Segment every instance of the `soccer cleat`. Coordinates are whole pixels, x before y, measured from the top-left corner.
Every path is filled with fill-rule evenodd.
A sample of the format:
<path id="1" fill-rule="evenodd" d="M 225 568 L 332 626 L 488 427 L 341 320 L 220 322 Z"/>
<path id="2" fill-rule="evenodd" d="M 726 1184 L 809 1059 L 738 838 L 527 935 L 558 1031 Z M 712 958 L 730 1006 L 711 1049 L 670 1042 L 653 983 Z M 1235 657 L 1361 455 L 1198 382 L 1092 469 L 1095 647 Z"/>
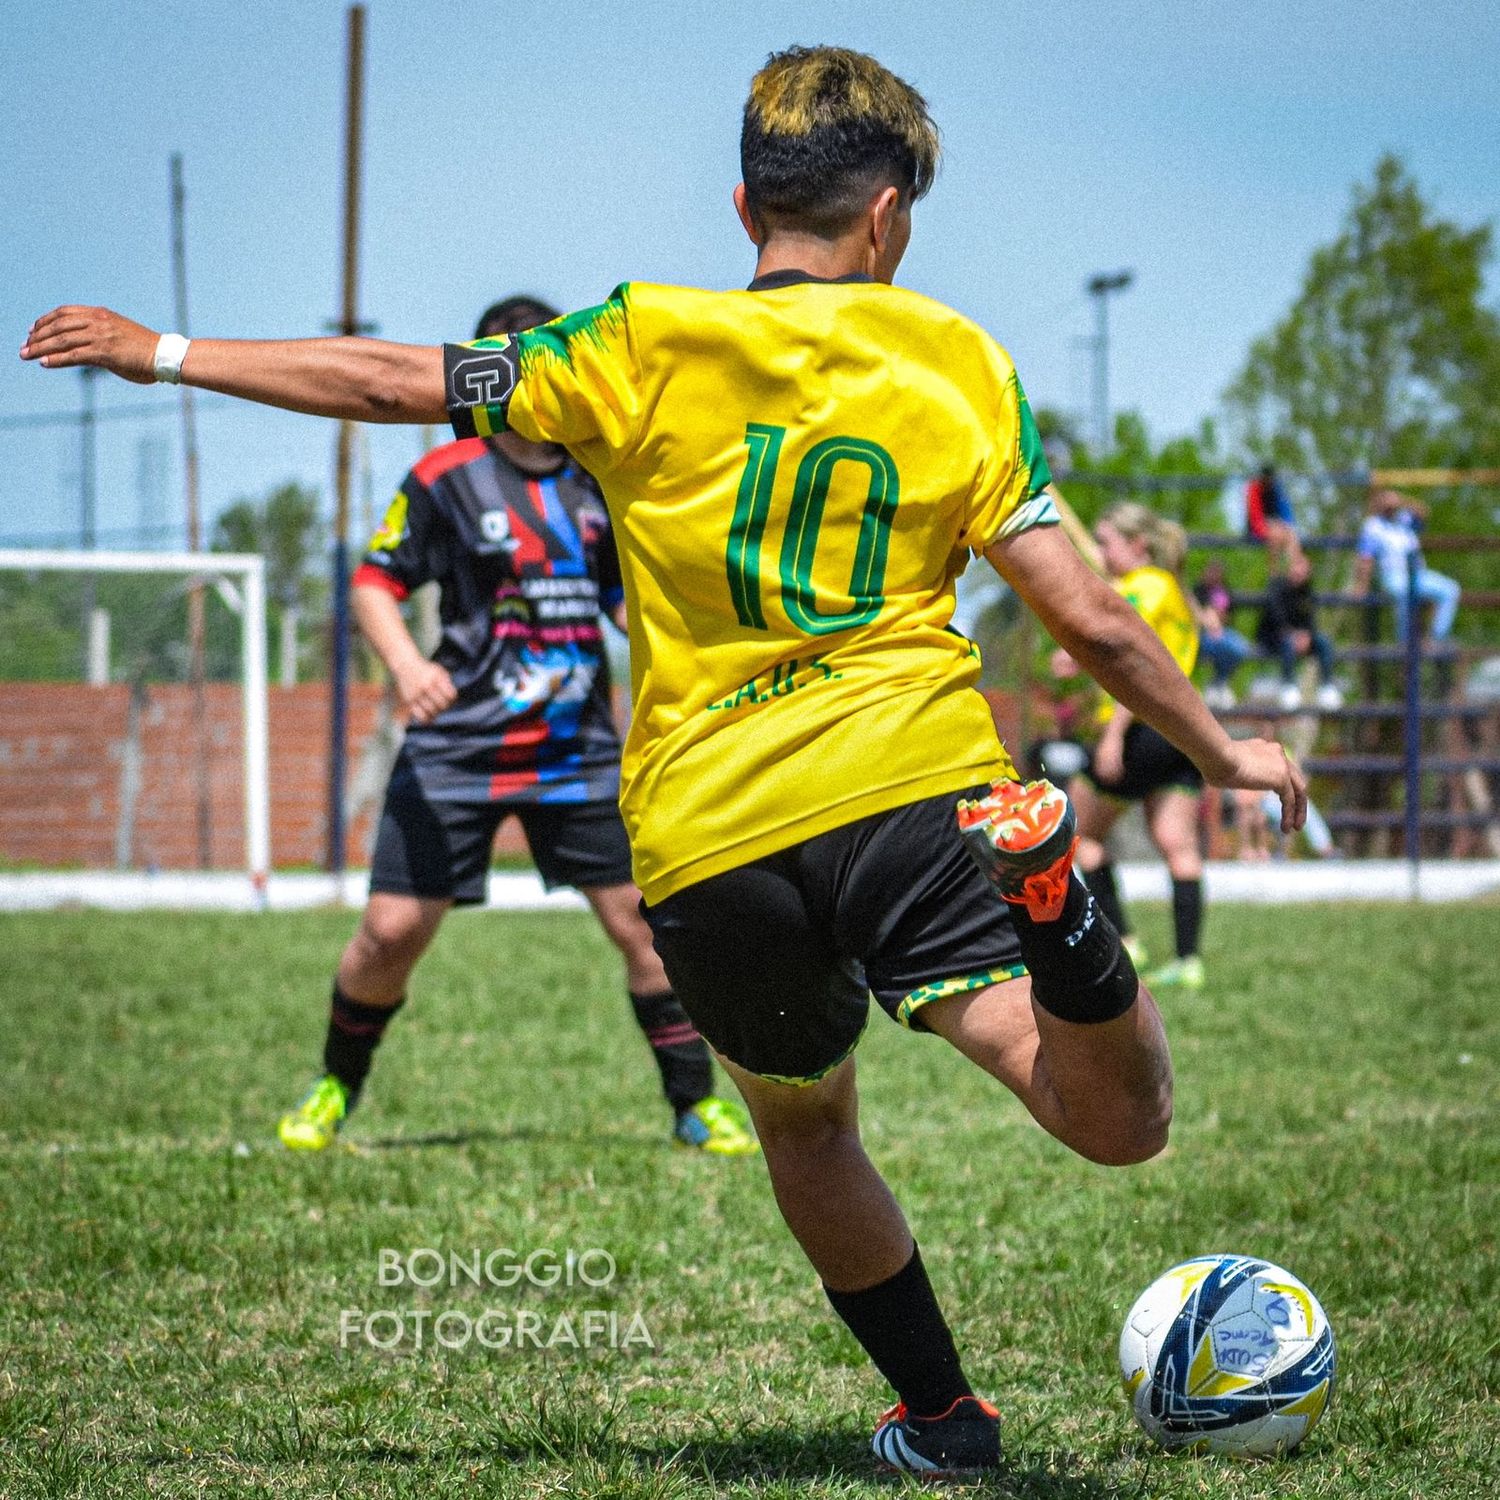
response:
<path id="1" fill-rule="evenodd" d="M 1007 903 L 1024 906 L 1034 921 L 1054 921 L 1061 916 L 1068 888 L 1077 841 L 1075 813 L 1065 793 L 1047 780 L 1022 783 L 1005 781 L 993 783 L 990 793 L 974 802 L 960 798 L 957 808 L 958 825 L 966 847 L 984 875 Z"/>
<path id="2" fill-rule="evenodd" d="M 912 1417 L 903 1402 L 884 1414 L 872 1438 L 872 1449 L 884 1468 L 930 1478 L 956 1477 L 994 1469 L 1000 1463 L 999 1412 L 995 1406 L 973 1395 L 957 1399 L 944 1414 L 930 1418 Z"/>
<path id="3" fill-rule="evenodd" d="M 1196 955 L 1175 959 L 1150 972 L 1145 978 L 1147 989 L 1174 988 L 1201 990 L 1205 986 L 1206 976 L 1202 958 Z"/>
<path id="4" fill-rule="evenodd" d="M 277 1133 L 283 1145 L 292 1150 L 323 1150 L 333 1143 L 350 1106 L 347 1088 L 335 1075 L 328 1074 L 321 1077 L 294 1110 L 281 1118 Z"/>
<path id="5" fill-rule="evenodd" d="M 1344 700 L 1342 692 L 1337 683 L 1329 681 L 1322 684 L 1317 689 L 1314 702 L 1318 709 L 1328 711 L 1335 711 L 1343 707 Z"/>
<path id="6" fill-rule="evenodd" d="M 1278 695 L 1278 702 L 1281 709 L 1288 712 L 1296 711 L 1303 706 L 1303 697 L 1300 687 L 1295 683 L 1286 683 L 1281 686 Z"/>
<path id="7" fill-rule="evenodd" d="M 714 1155 L 736 1155 L 753 1154 L 759 1151 L 759 1143 L 750 1132 L 748 1117 L 740 1106 L 717 1096 L 709 1096 L 677 1115 L 673 1138 L 682 1146 Z"/>

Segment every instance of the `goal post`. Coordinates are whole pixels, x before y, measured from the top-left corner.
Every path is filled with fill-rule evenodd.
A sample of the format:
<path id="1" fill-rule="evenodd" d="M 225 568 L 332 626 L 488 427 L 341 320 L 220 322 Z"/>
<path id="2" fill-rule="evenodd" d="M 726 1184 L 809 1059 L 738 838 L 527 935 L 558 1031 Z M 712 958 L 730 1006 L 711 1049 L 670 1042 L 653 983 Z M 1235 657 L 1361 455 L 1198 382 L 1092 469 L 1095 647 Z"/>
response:
<path id="1" fill-rule="evenodd" d="M 93 550 L 0 549 L 0 570 L 21 572 L 146 573 L 181 575 L 188 580 L 222 587 L 238 585 L 238 598 L 225 597 L 241 618 L 241 692 L 243 719 L 243 765 L 246 868 L 256 903 L 264 904 L 270 861 L 269 764 L 265 562 L 261 555 L 245 553 L 170 553 Z"/>

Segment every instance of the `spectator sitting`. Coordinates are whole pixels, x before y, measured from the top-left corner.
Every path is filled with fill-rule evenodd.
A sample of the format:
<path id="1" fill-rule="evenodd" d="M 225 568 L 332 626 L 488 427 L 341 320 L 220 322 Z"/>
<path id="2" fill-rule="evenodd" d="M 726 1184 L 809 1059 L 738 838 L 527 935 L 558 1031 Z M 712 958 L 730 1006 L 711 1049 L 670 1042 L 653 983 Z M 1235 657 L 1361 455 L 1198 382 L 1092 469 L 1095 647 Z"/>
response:
<path id="1" fill-rule="evenodd" d="M 1372 491 L 1358 541 L 1354 585 L 1356 594 L 1368 595 L 1374 577 L 1394 604 L 1398 640 L 1406 638 L 1410 560 L 1415 559 L 1415 591 L 1418 603 L 1431 602 L 1434 606 L 1430 630 L 1431 640 L 1440 641 L 1449 635 L 1458 609 L 1461 587 L 1457 581 L 1427 567 L 1420 551 L 1419 531 L 1427 516 L 1427 507 L 1390 488 Z"/>
<path id="2" fill-rule="evenodd" d="M 1200 632 L 1199 657 L 1207 661 L 1212 671 L 1212 680 L 1203 692 L 1204 701 L 1212 709 L 1232 708 L 1236 700 L 1229 681 L 1236 669 L 1254 653 L 1251 643 L 1228 624 L 1232 600 L 1222 560 L 1212 559 L 1205 564 L 1200 580 L 1192 586 L 1191 597 Z"/>
<path id="3" fill-rule="evenodd" d="M 1280 661 L 1282 680 L 1280 702 L 1283 709 L 1301 708 L 1302 696 L 1296 680 L 1298 663 L 1309 655 L 1317 659 L 1320 681 L 1315 702 L 1318 709 L 1336 709 L 1342 705 L 1342 694 L 1333 679 L 1333 648 L 1325 635 L 1317 629 L 1311 581 L 1311 565 L 1300 549 L 1288 559 L 1286 574 L 1269 580 L 1266 601 L 1256 633 L 1262 648 Z"/>
<path id="4" fill-rule="evenodd" d="M 1265 545 L 1270 555 L 1272 571 L 1276 571 L 1278 563 L 1289 564 L 1292 559 L 1303 555 L 1292 506 L 1284 488 L 1277 477 L 1274 465 L 1264 464 L 1246 488 L 1246 533 L 1249 538 Z"/>

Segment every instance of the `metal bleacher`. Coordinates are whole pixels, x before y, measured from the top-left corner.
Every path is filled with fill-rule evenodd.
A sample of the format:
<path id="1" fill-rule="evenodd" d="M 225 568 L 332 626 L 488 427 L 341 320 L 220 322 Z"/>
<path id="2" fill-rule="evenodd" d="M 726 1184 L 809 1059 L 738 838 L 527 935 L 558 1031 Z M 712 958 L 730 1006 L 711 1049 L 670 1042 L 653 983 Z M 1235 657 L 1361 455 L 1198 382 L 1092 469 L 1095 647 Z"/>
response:
<path id="1" fill-rule="evenodd" d="M 1226 723 L 1264 724 L 1294 750 L 1311 779 L 1313 795 L 1345 853 L 1418 857 L 1500 856 L 1500 697 L 1467 698 L 1467 675 L 1479 660 L 1500 656 L 1500 644 L 1430 643 L 1419 638 L 1423 611 L 1412 601 L 1408 639 L 1394 639 L 1392 599 L 1341 592 L 1314 593 L 1320 610 L 1336 612 L 1323 626 L 1335 645 L 1335 666 L 1354 667 L 1359 686 L 1339 709 L 1281 708 L 1273 702 L 1248 701 L 1218 713 Z M 1422 538 L 1426 554 L 1500 553 L 1500 535 L 1428 535 Z M 1464 587 L 1459 624 L 1475 613 L 1500 610 L 1500 589 Z M 1198 555 L 1261 546 L 1239 536 L 1191 535 L 1190 546 Z M 1300 539 L 1308 552 L 1349 552 L 1356 544 L 1353 536 L 1315 536 Z M 1264 592 L 1234 591 L 1232 612 L 1257 608 L 1265 601 Z M 1210 818 L 1210 843 L 1223 840 L 1217 818 Z"/>

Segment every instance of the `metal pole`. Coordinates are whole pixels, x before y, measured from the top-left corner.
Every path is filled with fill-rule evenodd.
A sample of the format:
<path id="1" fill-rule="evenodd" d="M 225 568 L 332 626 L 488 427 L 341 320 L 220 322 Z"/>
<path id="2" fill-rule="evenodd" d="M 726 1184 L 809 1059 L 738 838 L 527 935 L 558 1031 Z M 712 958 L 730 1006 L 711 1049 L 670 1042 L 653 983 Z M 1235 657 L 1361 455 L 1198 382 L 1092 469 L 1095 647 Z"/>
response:
<path id="1" fill-rule="evenodd" d="M 1414 547 L 1408 558 L 1404 641 L 1406 671 L 1405 698 L 1404 747 L 1405 796 L 1404 807 L 1405 839 L 1411 897 L 1416 900 L 1420 887 L 1420 842 L 1422 725 L 1421 712 L 1421 628 L 1418 586 L 1420 555 Z"/>
<path id="2" fill-rule="evenodd" d="M 193 767 L 198 860 L 200 868 L 211 869 L 213 861 L 212 799 L 208 749 L 209 728 L 206 696 L 205 591 L 202 582 L 194 582 L 188 593 L 189 680 L 191 688 L 193 728 Z M 189 553 L 202 551 L 199 456 L 192 387 L 182 383 L 179 388 L 184 450 L 186 540 Z M 188 299 L 185 248 L 185 187 L 182 154 L 173 152 L 170 159 L 171 203 L 171 247 L 177 332 L 189 335 Z"/>
<path id="3" fill-rule="evenodd" d="M 1104 456 L 1112 447 L 1108 382 L 1109 353 L 1108 294 L 1127 288 L 1133 282 L 1133 271 L 1122 270 L 1114 273 L 1102 273 L 1090 278 L 1086 285 L 1087 292 L 1096 300 L 1096 332 L 1094 342 L 1094 366 L 1093 385 L 1095 429 L 1098 455 Z"/>
<path id="4" fill-rule="evenodd" d="M 80 545 L 83 550 L 92 550 L 96 544 L 97 405 L 96 380 L 100 372 L 96 367 L 86 366 L 79 371 L 82 377 L 82 406 L 80 414 Z M 84 677 L 88 681 L 90 661 L 90 635 L 95 605 L 95 578 L 90 572 L 82 579 L 82 662 Z"/>
<path id="5" fill-rule="evenodd" d="M 1108 385 L 1108 290 L 1101 290 L 1096 298 L 1095 368 L 1094 372 L 1096 441 L 1101 456 L 1112 449 Z"/>
<path id="6" fill-rule="evenodd" d="M 354 424 L 346 421 L 340 423 L 336 461 L 336 506 L 332 553 L 333 591 L 327 866 L 331 873 L 342 874 L 345 867 L 346 817 L 347 700 L 350 644 L 348 543 Z M 343 243 L 343 294 L 340 333 L 347 337 L 359 334 L 357 278 L 363 87 L 364 6 L 356 3 L 348 11 L 346 120 Z"/>

